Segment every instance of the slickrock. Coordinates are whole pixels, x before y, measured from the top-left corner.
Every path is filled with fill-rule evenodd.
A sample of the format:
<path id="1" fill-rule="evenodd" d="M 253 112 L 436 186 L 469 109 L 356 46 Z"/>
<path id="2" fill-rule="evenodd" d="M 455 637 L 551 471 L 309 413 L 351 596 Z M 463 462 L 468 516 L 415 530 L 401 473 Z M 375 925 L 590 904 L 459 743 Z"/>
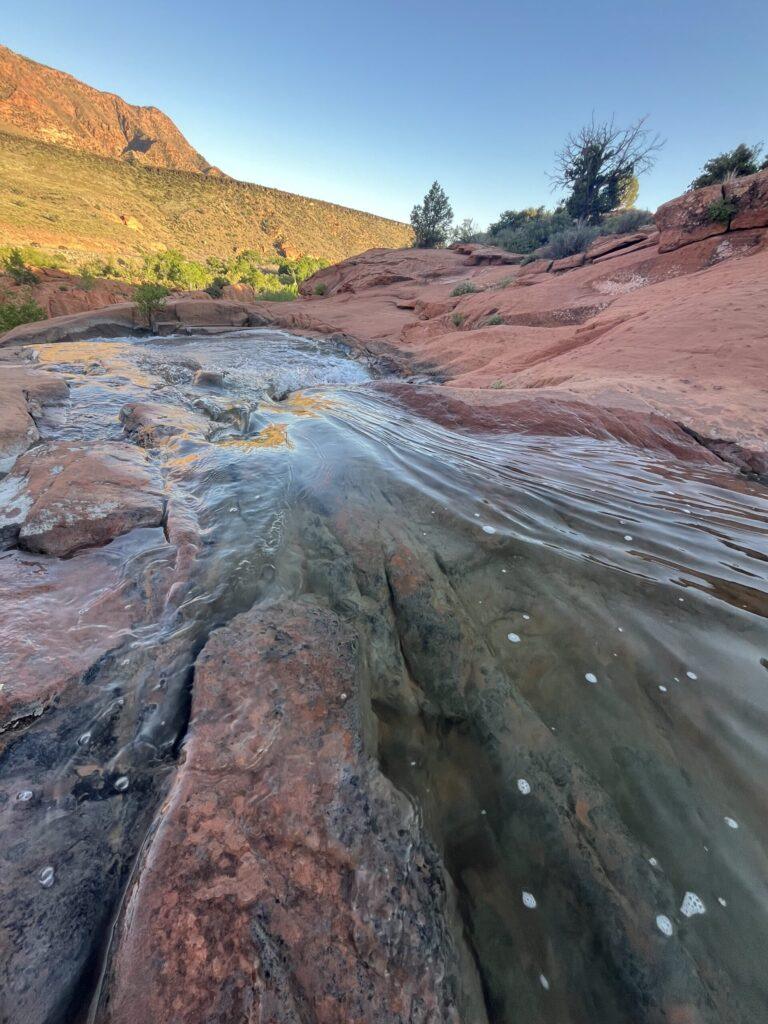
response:
<path id="1" fill-rule="evenodd" d="M 111 1024 L 141 1024 L 152 1019 L 172 1024 L 249 1019 L 297 1024 L 460 1022 L 479 1024 L 486 1019 L 474 969 L 461 959 L 448 927 L 450 899 L 441 865 L 422 835 L 415 807 L 383 777 L 365 747 L 355 637 L 336 615 L 308 600 L 249 611 L 213 635 L 196 663 L 190 730 L 183 760 L 120 920 L 99 1020 Z"/>
<path id="2" fill-rule="evenodd" d="M 0 546 L 7 547 L 17 543 L 27 551 L 66 557 L 81 548 L 102 545 L 135 528 L 159 526 L 163 519 L 165 504 L 161 474 L 151 464 L 146 453 L 129 444 L 114 442 L 61 442 L 40 445 L 18 459 L 12 471 L 0 484 Z"/>
<path id="3" fill-rule="evenodd" d="M 36 421 L 44 418 L 47 409 L 63 405 L 67 400 L 70 391 L 65 381 L 57 375 L 39 370 L 32 365 L 19 363 L 18 365 L 4 364 L 0 367 L 0 473 L 10 470 L 17 457 L 41 438 Z"/>
<path id="4" fill-rule="evenodd" d="M 182 407 L 158 402 L 138 402 L 125 405 L 119 415 L 126 435 L 142 447 L 150 448 L 176 437 L 206 438 L 213 427 L 212 421 L 205 416 Z"/>

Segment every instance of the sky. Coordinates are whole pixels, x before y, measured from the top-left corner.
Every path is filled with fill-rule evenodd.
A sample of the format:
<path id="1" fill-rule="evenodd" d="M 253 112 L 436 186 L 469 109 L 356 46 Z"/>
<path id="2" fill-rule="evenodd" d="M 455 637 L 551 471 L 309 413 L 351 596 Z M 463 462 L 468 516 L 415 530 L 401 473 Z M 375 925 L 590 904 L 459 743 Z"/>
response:
<path id="1" fill-rule="evenodd" d="M 547 174 L 566 135 L 591 119 L 615 118 L 621 126 L 647 114 L 649 126 L 667 140 L 654 169 L 642 178 L 638 205 L 652 209 L 683 191 L 708 157 L 743 142 L 768 141 L 768 0 L 612 0 L 476 0 L 472 2 L 341 0 L 265 4 L 259 0 L 128 1 L 123 3 L 37 0 L 32 5 L 0 0 L 0 43 L 135 103 L 161 107 L 207 159 L 235 177 L 405 220 L 435 178 L 450 197 L 457 220 L 470 216 L 484 228 L 504 209 L 556 204 Z"/>

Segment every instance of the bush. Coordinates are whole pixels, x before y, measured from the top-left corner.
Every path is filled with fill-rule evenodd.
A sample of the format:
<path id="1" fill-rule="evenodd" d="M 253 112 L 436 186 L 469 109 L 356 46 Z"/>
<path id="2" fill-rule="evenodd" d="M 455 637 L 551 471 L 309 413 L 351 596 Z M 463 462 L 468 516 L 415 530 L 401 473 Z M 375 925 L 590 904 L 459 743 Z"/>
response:
<path id="1" fill-rule="evenodd" d="M 632 233 L 642 227 L 653 223 L 653 215 L 650 211 L 632 208 L 614 213 L 607 217 L 600 226 L 600 234 L 615 234 Z"/>
<path id="2" fill-rule="evenodd" d="M 454 312 L 451 317 L 451 321 L 455 327 L 460 328 L 463 324 L 466 318 L 465 315 L 457 312 Z"/>
<path id="3" fill-rule="evenodd" d="M 689 187 L 690 190 L 699 188 L 755 173 L 759 170 L 768 167 L 768 159 L 759 165 L 759 159 L 763 144 L 757 144 L 750 146 L 743 143 L 737 146 L 731 151 L 722 153 L 708 160 L 704 165 L 701 174 L 695 178 Z"/>
<path id="4" fill-rule="evenodd" d="M 21 285 L 30 285 L 36 283 L 38 279 L 34 273 L 28 269 L 22 252 L 17 248 L 12 248 L 3 261 L 5 270 L 15 283 Z"/>
<path id="5" fill-rule="evenodd" d="M 727 224 L 737 211 L 737 203 L 732 199 L 728 200 L 721 198 L 708 205 L 707 216 L 709 221 Z"/>
<path id="6" fill-rule="evenodd" d="M 209 282 L 209 272 L 207 268 L 198 262 L 186 259 L 178 250 L 168 250 L 163 252 L 146 257 L 144 261 L 143 274 L 146 283 L 162 284 L 167 287 L 182 290 L 192 290 L 203 289 Z"/>
<path id="7" fill-rule="evenodd" d="M 278 276 L 288 283 L 300 284 L 318 271 L 328 266 L 330 262 L 324 259 L 307 256 L 302 256 L 296 259 L 283 259 L 278 267 Z"/>
<path id="8" fill-rule="evenodd" d="M 314 295 L 323 296 L 327 293 L 327 285 L 321 281 L 320 283 L 316 284 L 313 290 Z"/>
<path id="9" fill-rule="evenodd" d="M 147 324 L 151 329 L 154 315 L 162 308 L 165 299 L 170 291 L 164 286 L 154 282 L 144 282 L 136 287 L 134 291 L 134 300 L 142 317 L 146 320 Z"/>
<path id="10" fill-rule="evenodd" d="M 490 225 L 485 241 L 512 252 L 529 253 L 547 243 L 551 236 L 573 225 L 575 221 L 563 210 L 547 211 L 542 207 L 517 211 L 509 210 L 502 213 L 498 221 Z"/>
<path id="11" fill-rule="evenodd" d="M 590 244 L 600 233 L 600 228 L 592 225 L 580 224 L 557 233 L 549 239 L 544 254 L 550 259 L 560 259 L 586 251 Z"/>
<path id="12" fill-rule="evenodd" d="M 451 295 L 455 297 L 478 292 L 478 288 L 470 281 L 466 281 L 459 284 L 452 290 Z"/>
<path id="13" fill-rule="evenodd" d="M 216 276 L 213 279 L 204 290 L 213 298 L 221 298 L 223 294 L 223 288 L 231 283 L 228 278 L 224 276 Z"/>
<path id="14" fill-rule="evenodd" d="M 23 246 L 15 247 L 8 245 L 0 246 L 0 262 L 6 267 L 8 258 L 14 251 L 20 254 L 22 261 L 27 267 L 44 268 L 63 268 L 67 263 L 61 255 L 51 254 L 32 246 Z"/>
<path id="15" fill-rule="evenodd" d="M 478 241 L 482 236 L 479 226 L 470 218 L 465 218 L 458 224 L 454 226 L 450 234 L 450 238 L 453 243 L 466 243 Z"/>
<path id="16" fill-rule="evenodd" d="M 503 325 L 505 322 L 503 318 L 500 314 L 496 313 L 488 317 L 484 322 L 484 326 L 494 326 Z"/>
<path id="17" fill-rule="evenodd" d="M 36 301 L 28 295 L 21 298 L 13 299 L 7 296 L 0 297 L 0 334 L 26 323 L 39 321 L 46 318 L 46 314 Z"/>
<path id="18" fill-rule="evenodd" d="M 268 291 L 259 292 L 258 298 L 264 301 L 290 301 L 296 298 L 297 290 L 286 287 L 287 288 Z"/>

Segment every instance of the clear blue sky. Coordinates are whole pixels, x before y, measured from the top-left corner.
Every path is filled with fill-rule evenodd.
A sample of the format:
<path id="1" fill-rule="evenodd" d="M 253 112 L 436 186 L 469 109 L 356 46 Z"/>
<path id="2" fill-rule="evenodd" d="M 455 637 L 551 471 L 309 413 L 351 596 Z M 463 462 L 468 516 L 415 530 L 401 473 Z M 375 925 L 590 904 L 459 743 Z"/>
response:
<path id="1" fill-rule="evenodd" d="M 478 0 L 462 3 L 445 0 L 337 0 L 264 4 L 255 0 L 214 0 L 98 2 L 36 0 L 32 5 L 3 1 L 0 42 L 135 103 L 156 105 L 170 115 L 196 148 L 232 176 L 404 219 L 435 177 L 447 188 L 457 218 L 471 216 L 484 226 L 503 209 L 553 203 L 546 174 L 565 135 L 595 114 L 625 122 L 648 113 L 651 125 L 669 140 L 654 170 L 642 180 L 639 204 L 651 208 L 683 191 L 706 158 L 741 141 L 768 141 L 768 0 L 612 0 Z"/>

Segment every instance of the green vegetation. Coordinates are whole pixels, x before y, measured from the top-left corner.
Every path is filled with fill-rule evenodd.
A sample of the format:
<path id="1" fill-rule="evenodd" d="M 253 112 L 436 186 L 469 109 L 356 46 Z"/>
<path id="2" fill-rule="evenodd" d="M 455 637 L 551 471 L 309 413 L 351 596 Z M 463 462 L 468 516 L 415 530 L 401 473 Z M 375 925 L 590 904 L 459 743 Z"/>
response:
<path id="1" fill-rule="evenodd" d="M 737 203 L 732 199 L 727 199 L 721 198 L 708 205 L 707 209 L 707 216 L 710 221 L 727 224 L 737 211 Z"/>
<path id="2" fill-rule="evenodd" d="M 414 206 L 410 218 L 414 234 L 414 248 L 438 248 L 446 245 L 453 216 L 453 212 L 448 197 L 437 181 L 434 181 L 424 198 L 423 202 Z"/>
<path id="3" fill-rule="evenodd" d="M 209 257 L 231 260 L 233 252 L 254 251 L 261 266 L 277 264 L 286 254 L 307 253 L 334 262 L 373 247 L 400 247 L 409 245 L 413 234 L 407 225 L 348 208 L 228 178 L 154 168 L 70 150 L 63 147 L 0 133 L 0 235 L 7 243 L 36 243 L 58 253 L 69 266 L 94 257 L 116 264 L 119 259 L 134 266 L 138 280 L 143 260 L 152 253 L 167 250 L 183 253 L 185 259 L 205 263 Z M 51 209 L 56 210 L 57 221 L 50 221 Z"/>
<path id="4" fill-rule="evenodd" d="M 498 379 L 489 386 L 493 389 L 501 389 L 505 387 L 505 383 L 502 379 Z"/>
<path id="5" fill-rule="evenodd" d="M 617 211 L 604 219 L 600 225 L 600 234 L 620 234 L 636 232 L 640 228 L 653 224 L 653 215 L 650 210 L 632 208 Z"/>
<path id="6" fill-rule="evenodd" d="M 452 291 L 450 295 L 455 297 L 478 292 L 478 288 L 470 281 L 460 282 Z"/>
<path id="7" fill-rule="evenodd" d="M 456 312 L 454 312 L 451 317 L 451 321 L 455 327 L 460 328 L 463 324 L 466 318 L 466 315 Z"/>
<path id="8" fill-rule="evenodd" d="M 37 282 L 37 277 L 27 266 L 21 251 L 17 248 L 11 248 L 3 262 L 3 269 L 12 279 L 16 284 L 23 285 L 30 285 Z"/>
<path id="9" fill-rule="evenodd" d="M 564 203 L 564 209 L 574 220 L 597 226 L 607 214 L 621 206 L 626 196 L 634 191 L 633 179 L 653 166 L 656 153 L 664 144 L 658 135 L 651 135 L 643 118 L 623 129 L 616 126 L 614 121 L 597 122 L 593 120 L 568 138 L 556 157 L 556 168 L 552 178 L 553 184 L 570 192 Z"/>
<path id="10" fill-rule="evenodd" d="M 543 207 L 520 210 L 508 210 L 502 213 L 497 221 L 491 224 L 484 239 L 491 244 L 497 245 L 510 251 L 524 254 L 532 252 L 548 242 L 553 235 L 572 226 L 574 222 L 562 207 L 554 211 L 548 211 Z"/>
<path id="11" fill-rule="evenodd" d="M 213 298 L 222 298 L 224 287 L 230 283 L 227 277 L 221 276 L 217 276 L 206 286 L 205 291 Z"/>
<path id="12" fill-rule="evenodd" d="M 689 186 L 691 190 L 749 175 L 763 169 L 768 169 L 768 158 L 760 164 L 759 159 L 762 149 L 761 142 L 752 146 L 741 143 L 732 150 L 718 155 L 706 161 L 701 172 Z"/>
<path id="13" fill-rule="evenodd" d="M 146 322 L 148 327 L 152 327 L 153 318 L 162 307 L 165 299 L 170 291 L 162 285 L 151 282 L 146 282 L 137 286 L 134 292 L 134 300 L 138 307 L 139 312 Z"/>
<path id="14" fill-rule="evenodd" d="M 14 299 L 6 294 L 0 294 L 0 333 L 6 332 L 22 324 L 45 319 L 46 315 L 43 309 L 28 295 Z"/>
<path id="15" fill-rule="evenodd" d="M 487 317 L 484 323 L 484 326 L 494 326 L 503 325 L 505 322 L 502 316 L 497 313 Z"/>
<path id="16" fill-rule="evenodd" d="M 601 232 L 600 227 L 584 224 L 578 224 L 566 229 L 551 236 L 542 253 L 546 257 L 553 259 L 560 259 L 586 251 L 589 246 Z"/>
<path id="17" fill-rule="evenodd" d="M 481 234 L 480 228 L 472 218 L 465 218 L 451 230 L 450 236 L 452 243 L 466 243 L 476 241 Z"/>
<path id="18" fill-rule="evenodd" d="M 323 296 L 327 293 L 327 286 L 324 282 L 320 282 L 314 287 L 313 291 L 314 295 Z"/>

